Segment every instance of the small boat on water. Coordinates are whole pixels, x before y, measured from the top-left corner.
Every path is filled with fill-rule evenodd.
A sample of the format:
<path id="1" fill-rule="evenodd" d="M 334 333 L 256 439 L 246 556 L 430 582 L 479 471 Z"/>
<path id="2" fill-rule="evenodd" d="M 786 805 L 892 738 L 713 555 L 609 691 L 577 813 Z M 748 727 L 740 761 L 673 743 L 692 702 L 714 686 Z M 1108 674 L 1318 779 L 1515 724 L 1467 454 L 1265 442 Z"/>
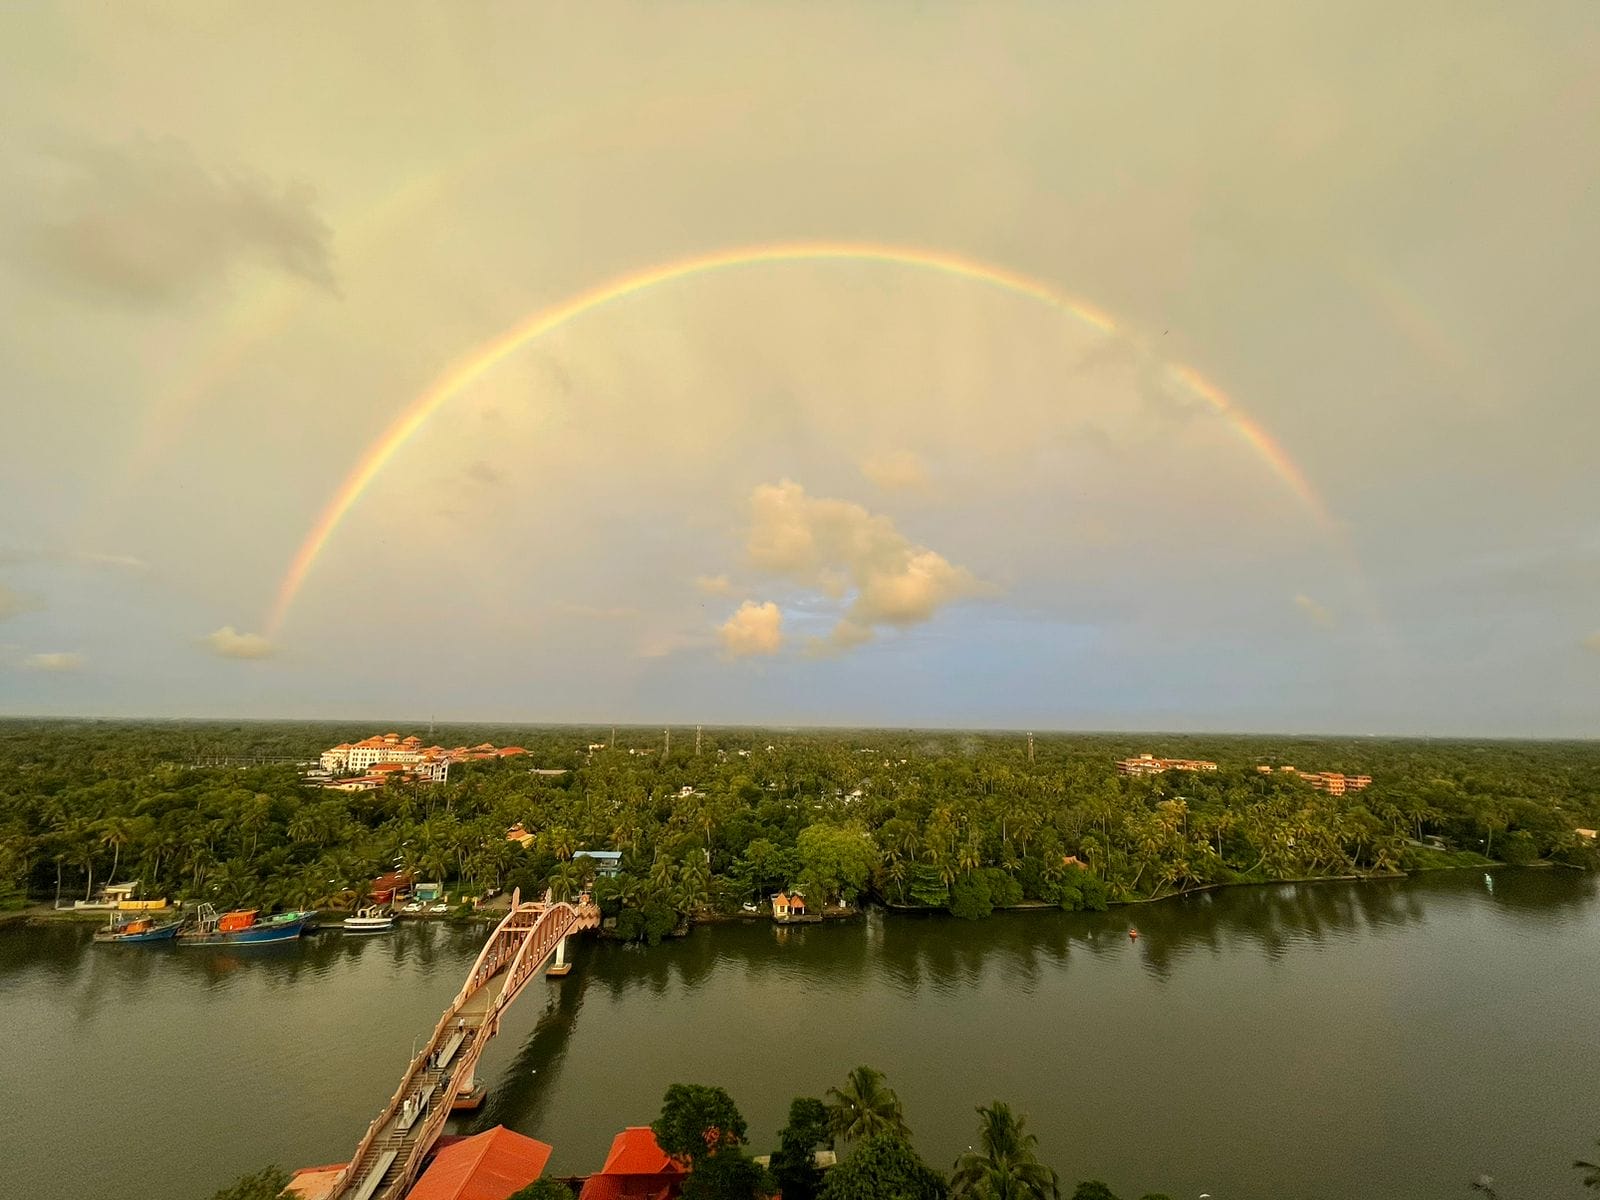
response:
<path id="1" fill-rule="evenodd" d="M 300 937 L 314 912 L 292 911 L 261 919 L 257 910 L 238 910 L 219 915 L 210 904 L 201 904 L 196 925 L 178 932 L 177 940 L 180 945 L 224 945 L 260 944 L 287 941 Z"/>
<path id="2" fill-rule="evenodd" d="M 176 937 L 183 923 L 182 917 L 162 922 L 158 922 L 146 914 L 138 917 L 122 917 L 114 916 L 106 927 L 95 932 L 93 937 L 96 942 L 109 943 L 145 943 L 171 940 Z"/>
<path id="3" fill-rule="evenodd" d="M 393 928 L 394 916 L 382 905 L 370 905 L 358 909 L 356 913 L 345 918 L 342 923 L 344 932 L 360 934 L 386 932 Z"/>

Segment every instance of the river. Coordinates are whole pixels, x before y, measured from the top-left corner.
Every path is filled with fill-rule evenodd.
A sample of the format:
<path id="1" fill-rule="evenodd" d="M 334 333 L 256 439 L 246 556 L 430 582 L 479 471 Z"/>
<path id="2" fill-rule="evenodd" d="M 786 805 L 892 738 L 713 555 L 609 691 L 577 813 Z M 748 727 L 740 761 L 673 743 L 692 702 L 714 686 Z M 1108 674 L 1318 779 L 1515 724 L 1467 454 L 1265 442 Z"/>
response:
<path id="1" fill-rule="evenodd" d="M 1068 1182 L 1099 1176 L 1129 1199 L 1147 1191 L 1230 1200 L 1465 1197 L 1467 1180 L 1487 1172 L 1505 1200 L 1582 1194 L 1571 1164 L 1600 1136 L 1600 900 L 1595 877 L 1566 871 L 1451 872 L 1403 881 L 1232 889 L 1102 914 L 1015 913 L 976 923 L 874 914 L 854 923 L 779 929 L 765 923 L 707 927 L 655 949 L 585 942 L 566 981 L 539 981 L 514 1007 L 479 1069 L 492 1094 L 476 1125 L 502 1123 L 554 1144 L 554 1172 L 596 1169 L 616 1129 L 650 1121 L 673 1080 L 725 1085 L 748 1117 L 756 1153 L 769 1149 L 792 1096 L 822 1093 L 860 1062 L 880 1067 L 900 1094 L 920 1151 L 944 1167 L 974 1139 L 974 1105 L 999 1097 L 1027 1115 L 1042 1155 Z M 30 1200 L 200 1200 L 249 1169 L 342 1162 L 462 980 L 486 929 L 418 924 L 366 940 L 326 932 L 293 946 L 247 950 L 94 946 L 81 925 L 0 929 L 0 1013 L 8 1086 L 0 1089 L 1 1192 Z"/>

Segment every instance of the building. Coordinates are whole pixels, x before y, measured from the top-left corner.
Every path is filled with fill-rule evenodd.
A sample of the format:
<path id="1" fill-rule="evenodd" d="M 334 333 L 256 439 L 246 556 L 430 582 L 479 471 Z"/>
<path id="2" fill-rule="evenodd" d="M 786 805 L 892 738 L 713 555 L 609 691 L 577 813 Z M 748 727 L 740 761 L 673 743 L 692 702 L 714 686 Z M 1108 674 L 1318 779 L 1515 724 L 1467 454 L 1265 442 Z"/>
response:
<path id="1" fill-rule="evenodd" d="M 424 746 L 420 738 L 413 735 L 402 738 L 395 732 L 371 735 L 355 743 L 342 743 L 322 752 L 319 759 L 321 770 L 331 775 L 371 773 L 381 768 L 398 778 L 400 773 L 392 769 L 397 766 L 403 769 L 407 780 L 435 783 L 447 782 L 450 764 L 459 762 L 496 760 L 526 755 L 527 749 L 516 746 L 498 748 L 488 742 L 473 747 L 459 746 L 449 750 L 438 745 Z"/>
<path id="2" fill-rule="evenodd" d="M 787 894 L 781 891 L 772 897 L 773 917 L 780 921 L 806 916 L 806 905 L 804 896 L 795 890 Z"/>
<path id="3" fill-rule="evenodd" d="M 597 877 L 612 878 L 620 875 L 622 867 L 622 855 L 620 851 L 578 849 L 573 852 L 572 858 L 575 863 L 582 858 L 594 866 L 594 872 Z"/>
<path id="4" fill-rule="evenodd" d="M 407 1200 L 505 1200 L 540 1177 L 552 1153 L 552 1146 L 500 1126 L 496 1126 L 479 1134 L 454 1140 L 435 1153 L 430 1164 L 407 1194 Z"/>
<path id="5" fill-rule="evenodd" d="M 388 873 L 373 880 L 369 889 L 369 895 L 372 902 L 381 905 L 396 903 L 410 893 L 414 880 L 409 874 L 397 871 Z"/>
<path id="6" fill-rule="evenodd" d="M 1218 770 L 1216 762 L 1197 760 L 1157 758 L 1146 752 L 1134 758 L 1119 760 L 1116 765 L 1119 774 L 1127 776 L 1145 776 L 1159 774 L 1171 770 L 1195 772 Z"/>
<path id="7" fill-rule="evenodd" d="M 584 1181 L 579 1200 L 671 1200 L 679 1194 L 685 1175 L 684 1169 L 661 1150 L 651 1129 L 647 1127 L 628 1127 L 615 1137 L 602 1170 Z"/>
<path id="8" fill-rule="evenodd" d="M 1346 775 L 1335 772 L 1303 772 L 1289 764 L 1276 769 L 1278 774 L 1288 774 L 1305 782 L 1314 788 L 1335 795 L 1342 795 L 1349 791 L 1361 791 L 1371 784 L 1372 778 L 1368 775 Z M 1273 774 L 1275 768 L 1262 763 L 1256 768 L 1259 773 L 1268 775 Z"/>
<path id="9" fill-rule="evenodd" d="M 385 777 L 377 775 L 365 775 L 340 779 L 320 785 L 325 790 L 333 790 L 350 793 L 376 790 L 384 785 L 386 781 Z"/>

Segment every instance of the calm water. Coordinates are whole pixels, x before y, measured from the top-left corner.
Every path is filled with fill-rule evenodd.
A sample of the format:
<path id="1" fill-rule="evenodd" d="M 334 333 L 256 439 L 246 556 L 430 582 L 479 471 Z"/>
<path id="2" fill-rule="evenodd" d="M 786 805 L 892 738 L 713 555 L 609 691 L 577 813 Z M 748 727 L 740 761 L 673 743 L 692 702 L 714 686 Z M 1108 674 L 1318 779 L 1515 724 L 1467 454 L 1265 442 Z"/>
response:
<path id="1" fill-rule="evenodd" d="M 922 1152 L 943 1166 L 972 1141 L 973 1104 L 1001 1097 L 1027 1113 L 1044 1155 L 1069 1181 L 1098 1175 L 1131 1197 L 1148 1190 L 1229 1200 L 1464 1197 L 1466 1180 L 1487 1171 L 1508 1200 L 1582 1195 L 1570 1163 L 1600 1135 L 1600 899 L 1594 878 L 1566 871 L 1495 871 L 1390 883 L 1241 889 L 1102 915 L 1025 914 L 980 921 L 874 917 L 849 925 L 778 930 L 768 924 L 709 928 L 653 951 L 590 943 L 578 951 L 573 976 L 524 994 L 486 1055 L 481 1073 L 494 1090 L 477 1124 L 503 1123 L 554 1144 L 557 1172 L 596 1168 L 616 1128 L 651 1120 L 670 1081 L 722 1083 L 742 1105 L 758 1149 L 767 1150 L 794 1094 L 820 1094 L 859 1062 L 880 1066 L 900 1093 Z M 0 1089 L 0 1193 L 37 1200 L 200 1198 L 249 1169 L 342 1161 L 464 975 L 484 932 L 415 924 L 374 940 L 324 934 L 297 946 L 249 951 L 92 946 L 87 929 L 57 926 L 0 931 L 0 1020 L 9 1086 Z"/>

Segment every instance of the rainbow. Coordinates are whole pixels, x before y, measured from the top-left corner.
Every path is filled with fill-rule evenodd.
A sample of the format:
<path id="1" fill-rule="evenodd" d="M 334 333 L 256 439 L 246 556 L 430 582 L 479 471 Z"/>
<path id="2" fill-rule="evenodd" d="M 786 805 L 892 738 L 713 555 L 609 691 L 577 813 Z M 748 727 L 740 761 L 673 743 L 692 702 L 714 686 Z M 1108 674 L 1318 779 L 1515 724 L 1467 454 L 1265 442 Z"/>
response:
<path id="1" fill-rule="evenodd" d="M 1044 282 L 994 264 L 940 250 L 873 243 L 810 241 L 741 246 L 650 266 L 604 282 L 537 311 L 475 348 L 441 375 L 372 442 L 332 496 L 298 548 L 280 584 L 266 627 L 269 638 L 278 635 L 315 563 L 348 512 L 396 454 L 438 410 L 525 345 L 590 312 L 652 288 L 730 268 L 817 261 L 880 263 L 928 270 L 979 283 L 1050 306 L 1105 335 L 1128 335 L 1108 315 Z M 1190 366 L 1168 366 L 1169 378 L 1221 414 L 1322 525 L 1338 536 L 1340 532 L 1314 488 L 1288 453 L 1219 388 Z"/>

